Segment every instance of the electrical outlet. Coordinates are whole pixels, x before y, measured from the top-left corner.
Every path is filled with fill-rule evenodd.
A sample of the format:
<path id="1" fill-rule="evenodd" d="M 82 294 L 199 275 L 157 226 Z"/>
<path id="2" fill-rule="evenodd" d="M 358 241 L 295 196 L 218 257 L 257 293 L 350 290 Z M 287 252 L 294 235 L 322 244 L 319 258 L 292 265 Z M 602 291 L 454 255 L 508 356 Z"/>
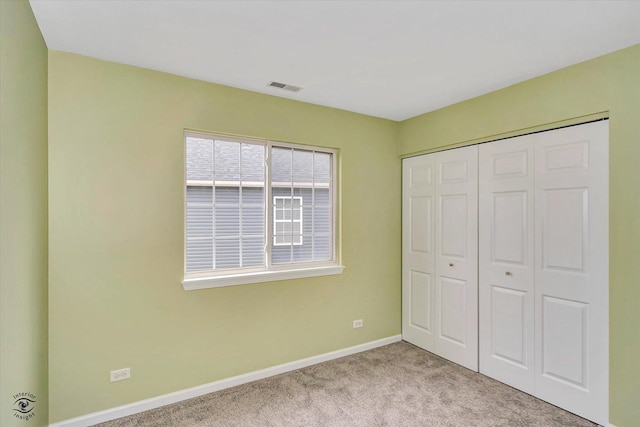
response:
<path id="1" fill-rule="evenodd" d="M 353 328 L 362 328 L 363 326 L 363 321 L 362 319 L 358 319 L 353 321 Z"/>
<path id="2" fill-rule="evenodd" d="M 115 370 L 110 372 L 110 381 L 113 382 L 129 379 L 131 377 L 130 368 L 123 368 L 125 369 Z"/>

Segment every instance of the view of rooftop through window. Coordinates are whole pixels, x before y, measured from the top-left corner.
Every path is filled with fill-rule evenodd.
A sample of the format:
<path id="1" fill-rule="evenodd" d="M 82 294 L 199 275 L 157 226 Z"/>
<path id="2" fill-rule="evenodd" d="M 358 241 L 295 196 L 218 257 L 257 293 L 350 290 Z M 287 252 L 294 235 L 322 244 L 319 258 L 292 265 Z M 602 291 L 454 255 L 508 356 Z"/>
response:
<path id="1" fill-rule="evenodd" d="M 259 141 L 186 136 L 186 272 L 196 272 L 324 261 L 332 261 L 334 256 L 332 158 L 332 153 Z"/>

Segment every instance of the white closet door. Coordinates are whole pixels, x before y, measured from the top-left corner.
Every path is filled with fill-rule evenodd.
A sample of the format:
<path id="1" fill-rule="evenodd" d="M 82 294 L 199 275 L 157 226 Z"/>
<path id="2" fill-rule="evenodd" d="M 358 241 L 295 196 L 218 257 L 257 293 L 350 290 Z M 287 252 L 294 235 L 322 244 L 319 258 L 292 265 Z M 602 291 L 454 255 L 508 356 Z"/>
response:
<path id="1" fill-rule="evenodd" d="M 473 370 L 478 371 L 478 302 L 477 275 L 478 255 L 477 250 L 478 222 L 477 218 L 478 192 L 478 146 L 463 148 L 436 153 L 436 212 L 435 235 L 435 309 L 436 353 L 447 359 Z"/>
<path id="2" fill-rule="evenodd" d="M 403 227 L 402 250 L 402 332 L 404 340 L 435 353 L 434 325 L 435 315 L 435 294 L 434 279 L 435 275 L 434 256 L 435 172 L 435 155 L 424 155 L 403 160 Z"/>
<path id="3" fill-rule="evenodd" d="M 539 134 L 535 144 L 536 185 L 535 206 L 535 257 L 536 313 L 535 317 L 536 395 L 542 399 L 604 425 L 608 423 L 608 168 L 608 122 L 603 121 Z"/>
<path id="4" fill-rule="evenodd" d="M 534 199 L 533 134 L 485 144 L 479 147 L 479 340 L 480 372 L 528 393 L 534 394 Z"/>

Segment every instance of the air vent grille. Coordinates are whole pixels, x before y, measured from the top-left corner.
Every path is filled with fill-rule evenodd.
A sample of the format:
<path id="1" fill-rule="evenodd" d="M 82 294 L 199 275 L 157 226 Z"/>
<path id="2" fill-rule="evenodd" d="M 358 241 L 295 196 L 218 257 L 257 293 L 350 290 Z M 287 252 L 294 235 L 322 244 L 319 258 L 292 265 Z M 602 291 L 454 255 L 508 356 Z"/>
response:
<path id="1" fill-rule="evenodd" d="M 267 84 L 267 86 L 272 87 L 273 87 L 285 90 L 292 92 L 297 92 L 299 91 L 303 88 L 298 86 L 287 84 L 279 82 L 272 81 Z"/>

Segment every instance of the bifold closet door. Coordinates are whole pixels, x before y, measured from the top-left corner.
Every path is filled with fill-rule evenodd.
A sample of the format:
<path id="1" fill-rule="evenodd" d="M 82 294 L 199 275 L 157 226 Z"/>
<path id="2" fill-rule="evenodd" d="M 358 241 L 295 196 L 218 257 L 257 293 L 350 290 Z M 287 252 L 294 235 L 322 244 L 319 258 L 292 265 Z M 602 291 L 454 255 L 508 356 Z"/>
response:
<path id="1" fill-rule="evenodd" d="M 537 134 L 535 145 L 535 320 L 536 396 L 584 417 L 604 425 L 608 423 L 608 227 L 608 120 Z"/>
<path id="2" fill-rule="evenodd" d="M 403 339 L 435 354 L 435 292 L 434 283 L 435 267 L 434 263 L 435 187 L 435 155 L 423 155 L 403 160 L 403 204 L 402 269 L 402 329 Z"/>
<path id="3" fill-rule="evenodd" d="M 479 352 L 480 372 L 528 393 L 534 394 L 534 185 L 534 134 L 485 144 L 479 147 Z"/>
<path id="4" fill-rule="evenodd" d="M 606 425 L 608 419 L 608 121 L 602 121 L 483 144 L 479 153 L 479 184 L 480 188 L 479 233 L 480 372 L 593 421 Z"/>
<path id="5" fill-rule="evenodd" d="M 436 189 L 435 254 L 435 303 L 436 349 L 438 354 L 445 358 L 475 371 L 478 370 L 478 205 L 478 146 L 472 146 L 436 153 Z"/>
<path id="6" fill-rule="evenodd" d="M 405 159 L 403 163 L 403 262 L 402 268 L 403 298 L 403 339 L 470 369 L 478 371 L 477 274 L 477 147 L 473 146 Z"/>

